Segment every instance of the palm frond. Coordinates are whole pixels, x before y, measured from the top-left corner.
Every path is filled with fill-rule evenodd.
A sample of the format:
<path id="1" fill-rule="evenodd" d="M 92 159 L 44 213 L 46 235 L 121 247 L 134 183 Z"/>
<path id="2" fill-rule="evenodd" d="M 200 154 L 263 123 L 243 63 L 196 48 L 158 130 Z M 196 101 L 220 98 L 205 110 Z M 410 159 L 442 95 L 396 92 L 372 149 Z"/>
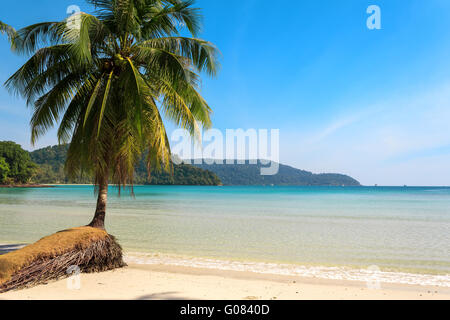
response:
<path id="1" fill-rule="evenodd" d="M 12 27 L 7 24 L 0 21 L 0 34 L 5 34 L 7 35 L 12 46 L 14 49 L 14 39 L 16 35 L 16 30 Z"/>
<path id="2" fill-rule="evenodd" d="M 27 54 L 25 55 L 33 54 L 37 50 L 42 47 L 56 45 L 62 43 L 62 37 L 66 26 L 65 22 L 43 22 L 28 26 L 17 31 L 14 40 L 14 46 L 15 50 L 20 54 Z"/>
<path id="3" fill-rule="evenodd" d="M 144 48 L 148 48 L 159 49 L 165 52 L 170 52 L 176 55 L 187 58 L 199 72 L 206 71 L 211 76 L 216 76 L 219 68 L 218 58 L 219 53 L 216 47 L 211 43 L 203 40 L 183 37 L 166 37 L 162 38 L 151 39 L 138 44 Z"/>

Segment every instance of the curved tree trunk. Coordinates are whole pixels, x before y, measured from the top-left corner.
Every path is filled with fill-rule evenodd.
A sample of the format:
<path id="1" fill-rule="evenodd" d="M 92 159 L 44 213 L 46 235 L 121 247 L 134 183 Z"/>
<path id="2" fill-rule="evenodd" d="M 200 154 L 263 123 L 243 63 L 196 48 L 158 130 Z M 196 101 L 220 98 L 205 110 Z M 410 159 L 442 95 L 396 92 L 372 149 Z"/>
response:
<path id="1" fill-rule="evenodd" d="M 105 229 L 105 224 L 106 206 L 107 202 L 108 186 L 108 182 L 106 178 L 99 186 L 98 195 L 97 205 L 95 215 L 92 221 L 88 226 L 101 229 Z"/>

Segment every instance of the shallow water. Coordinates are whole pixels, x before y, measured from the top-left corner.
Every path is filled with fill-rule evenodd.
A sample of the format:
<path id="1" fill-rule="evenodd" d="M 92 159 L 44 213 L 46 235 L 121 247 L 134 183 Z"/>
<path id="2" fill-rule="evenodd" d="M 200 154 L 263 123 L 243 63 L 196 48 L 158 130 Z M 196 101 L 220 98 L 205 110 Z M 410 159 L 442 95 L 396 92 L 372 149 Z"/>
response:
<path id="1" fill-rule="evenodd" d="M 208 261 L 243 261 L 251 263 L 269 263 L 307 266 L 311 268 L 336 267 L 366 268 L 374 265 L 385 271 L 430 274 L 444 276 L 450 274 L 450 188 L 318 187 L 181 187 L 139 186 L 135 188 L 135 199 L 124 193 L 120 198 L 112 187 L 108 206 L 107 229 L 118 238 L 128 252 L 156 253 L 163 257 L 194 257 Z M 88 223 L 92 216 L 96 201 L 92 186 L 65 186 L 48 189 L 0 189 L 0 243 L 28 243 L 59 230 Z"/>

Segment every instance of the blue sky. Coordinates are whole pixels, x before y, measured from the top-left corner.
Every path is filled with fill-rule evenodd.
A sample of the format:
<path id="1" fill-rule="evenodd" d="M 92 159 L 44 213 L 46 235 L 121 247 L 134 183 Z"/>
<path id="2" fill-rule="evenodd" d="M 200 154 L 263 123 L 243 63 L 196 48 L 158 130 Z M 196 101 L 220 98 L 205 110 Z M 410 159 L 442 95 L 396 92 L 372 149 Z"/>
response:
<path id="1" fill-rule="evenodd" d="M 280 153 L 281 162 L 315 172 L 339 172 L 351 175 L 367 185 L 450 185 L 450 13 L 450 0 L 345 0 L 339 1 L 311 0 L 307 1 L 231 0 L 197 0 L 197 6 L 203 8 L 204 30 L 202 37 L 215 43 L 222 52 L 222 69 L 217 80 L 204 79 L 202 92 L 214 110 L 213 125 L 219 129 L 233 128 L 280 129 L 281 142 Z M 2 3 L 0 19 L 17 27 L 23 26 L 44 20 L 60 20 L 66 17 L 66 8 L 75 3 L 84 11 L 91 11 L 83 1 L 65 0 L 24 1 Z M 14 140 L 30 150 L 29 110 L 21 99 L 11 96 L 4 88 L 0 88 L 0 140 Z M 24 62 L 24 58 L 15 56 L 9 51 L 5 37 L 0 37 L 0 82 L 2 83 Z M 382 30 L 368 30 L 366 7 L 374 4 L 381 8 Z M 37 147 L 56 143 L 55 135 L 53 130 L 39 141 Z"/>

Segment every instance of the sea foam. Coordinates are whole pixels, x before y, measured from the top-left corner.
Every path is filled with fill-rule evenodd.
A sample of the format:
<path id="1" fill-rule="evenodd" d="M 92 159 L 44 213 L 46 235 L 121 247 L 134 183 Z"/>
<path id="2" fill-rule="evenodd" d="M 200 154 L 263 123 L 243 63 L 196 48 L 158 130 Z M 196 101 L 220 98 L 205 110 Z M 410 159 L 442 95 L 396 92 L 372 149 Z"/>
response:
<path id="1" fill-rule="evenodd" d="M 305 266 L 300 265 L 254 262 L 249 262 L 190 257 L 165 254 L 133 253 L 129 253 L 125 255 L 125 261 L 129 264 L 154 265 L 163 265 L 232 271 L 250 272 L 262 274 L 267 274 L 336 280 L 342 280 L 366 282 L 370 285 L 378 283 L 407 284 L 412 285 L 429 286 L 450 287 L 450 274 L 444 275 L 436 275 L 381 271 L 370 268 L 364 269 L 360 269 L 345 267 Z"/>

